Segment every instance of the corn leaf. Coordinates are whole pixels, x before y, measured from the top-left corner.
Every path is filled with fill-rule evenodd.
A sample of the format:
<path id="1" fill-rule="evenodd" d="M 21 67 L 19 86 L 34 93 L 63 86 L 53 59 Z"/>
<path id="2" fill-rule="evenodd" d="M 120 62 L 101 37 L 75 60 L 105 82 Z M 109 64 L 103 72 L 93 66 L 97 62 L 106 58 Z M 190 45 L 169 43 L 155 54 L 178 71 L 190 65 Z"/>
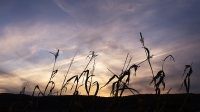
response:
<path id="1" fill-rule="evenodd" d="M 95 92 L 94 96 L 97 96 L 99 89 L 99 84 L 96 80 L 93 84 L 94 87 L 95 83 L 97 87 Z"/>
<path id="2" fill-rule="evenodd" d="M 187 69 L 188 68 L 192 67 L 189 65 L 185 65 L 184 73 L 183 73 L 182 77 L 183 77 Z"/>
<path id="3" fill-rule="evenodd" d="M 118 82 L 119 81 L 114 82 L 112 85 L 112 89 L 110 94 L 113 94 L 114 96 L 115 87 Z"/>
<path id="4" fill-rule="evenodd" d="M 114 74 L 105 85 L 100 88 L 100 89 L 106 86 L 107 85 L 116 77 L 119 79 L 119 77 L 118 76 Z"/>
<path id="5" fill-rule="evenodd" d="M 172 58 L 175 63 L 175 60 L 173 56 L 172 55 L 168 55 L 163 61 L 165 61 L 169 56 L 171 60 Z"/>
<path id="6" fill-rule="evenodd" d="M 169 93 L 170 92 L 172 88 L 170 88 L 167 93 L 168 95 Z"/>
<path id="7" fill-rule="evenodd" d="M 165 88 L 165 83 L 163 79 L 162 83 L 163 87 L 163 91 Z"/>
<path id="8" fill-rule="evenodd" d="M 150 81 L 150 86 L 154 80 L 156 83 L 156 79 L 157 79 L 164 73 L 161 69 L 154 78 L 153 76 L 151 83 Z"/>
<path id="9" fill-rule="evenodd" d="M 186 79 L 185 77 L 184 83 L 185 89 L 186 87 L 186 93 L 188 89 L 187 90 L 188 86 L 186 80 Z"/>
<path id="10" fill-rule="evenodd" d="M 133 68 L 134 68 L 135 72 L 135 76 L 136 76 L 136 72 L 137 70 L 140 66 L 133 64 L 134 65 L 130 66 L 129 70 Z"/>

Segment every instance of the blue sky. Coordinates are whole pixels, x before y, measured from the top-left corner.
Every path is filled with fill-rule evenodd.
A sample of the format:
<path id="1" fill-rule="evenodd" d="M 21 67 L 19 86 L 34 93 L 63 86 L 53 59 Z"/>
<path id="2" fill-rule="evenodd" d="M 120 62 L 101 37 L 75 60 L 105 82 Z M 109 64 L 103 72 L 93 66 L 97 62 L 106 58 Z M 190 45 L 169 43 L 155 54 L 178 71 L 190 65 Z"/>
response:
<path id="1" fill-rule="evenodd" d="M 185 65 L 193 63 L 193 73 L 191 76 L 191 93 L 200 93 L 199 87 L 200 71 L 198 68 L 200 64 L 199 58 L 200 54 L 198 51 L 200 47 L 200 16 L 199 12 L 200 8 L 200 2 L 197 0 L 188 1 L 184 0 L 179 0 L 175 1 L 171 0 L 166 1 L 150 0 L 77 0 L 3 0 L 0 1 L 0 54 L 0 92 L 19 93 L 22 83 L 28 81 L 26 93 L 30 95 L 37 84 L 44 89 L 49 79 L 54 61 L 54 56 L 48 52 L 56 52 L 57 47 L 60 51 L 56 66 L 59 71 L 53 80 L 56 84 L 55 92 L 59 90 L 72 58 L 77 51 L 74 62 L 67 78 L 81 73 L 89 60 L 85 59 L 91 50 L 97 52 L 95 75 L 93 80 L 97 80 L 102 87 L 112 75 L 107 69 L 108 68 L 119 75 L 128 52 L 133 58 L 130 64 L 136 64 L 145 59 L 145 53 L 140 42 L 140 32 L 142 32 L 146 45 L 154 56 L 151 60 L 154 72 L 155 74 L 161 69 L 162 61 L 167 55 L 174 55 L 175 62 L 167 60 L 165 66 L 166 78 L 165 76 L 166 90 L 161 92 L 164 93 L 172 87 L 172 93 L 184 93 L 185 89 L 178 91 L 183 80 L 182 76 Z M 131 76 L 131 87 L 135 88 L 141 93 L 145 94 L 150 93 L 155 93 L 153 85 L 149 86 L 152 76 L 149 65 L 145 61 L 137 71 L 137 76 Z M 99 96 L 109 96 L 111 84 L 100 90 Z M 86 94 L 84 88 L 80 88 L 81 94 Z M 69 91 L 64 94 L 70 94 L 73 92 Z M 129 95 L 132 93 L 126 92 L 125 95 Z M 91 70 L 92 64 L 87 68 Z"/>

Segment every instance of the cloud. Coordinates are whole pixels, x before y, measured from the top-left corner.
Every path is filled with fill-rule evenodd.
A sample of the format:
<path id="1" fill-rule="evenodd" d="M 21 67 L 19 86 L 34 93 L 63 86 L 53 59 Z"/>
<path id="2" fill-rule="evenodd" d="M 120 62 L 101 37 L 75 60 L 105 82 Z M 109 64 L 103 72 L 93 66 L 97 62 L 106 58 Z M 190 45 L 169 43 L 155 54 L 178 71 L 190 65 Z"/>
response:
<path id="1" fill-rule="evenodd" d="M 94 80 L 99 81 L 100 85 L 104 85 L 113 74 L 108 71 L 107 68 L 120 75 L 127 53 L 133 57 L 130 64 L 137 64 L 146 58 L 145 52 L 139 40 L 141 31 L 145 41 L 145 45 L 150 49 L 150 53 L 156 56 L 151 60 L 155 75 L 161 68 L 163 59 L 169 54 L 173 55 L 175 59 L 175 63 L 167 60 L 165 68 L 166 72 L 166 89 L 173 88 L 172 92 L 176 93 L 182 81 L 181 76 L 185 65 L 194 62 L 194 73 L 191 77 L 193 87 L 191 91 L 198 92 L 197 87 L 198 83 L 196 74 L 200 73 L 197 67 L 199 64 L 199 53 L 195 50 L 199 48 L 199 30 L 198 21 L 200 17 L 196 10 L 198 10 L 198 2 L 192 2 L 188 3 L 179 1 L 175 2 L 169 1 L 150 1 L 142 0 L 134 1 L 130 0 L 120 1 L 109 0 L 103 1 L 73 1 L 55 0 L 50 2 L 40 1 L 33 2 L 29 4 L 26 2 L 19 4 L 15 2 L 11 4 L 7 4 L 8 7 L 2 9 L 3 20 L 1 22 L 0 41 L 2 42 L 0 46 L 1 51 L 0 54 L 1 67 L 3 68 L 1 75 L 1 79 L 3 82 L 3 86 L 1 86 L 1 91 L 19 91 L 19 89 L 14 89 L 13 85 L 20 87 L 23 82 L 27 80 L 29 87 L 26 92 L 31 93 L 37 83 L 43 89 L 46 85 L 50 76 L 54 61 L 54 56 L 48 52 L 55 52 L 56 48 L 60 49 L 60 53 L 56 65 L 59 71 L 54 80 L 56 83 L 56 90 L 59 91 L 65 74 L 74 55 L 77 52 L 76 56 L 68 76 L 68 78 L 74 75 L 78 75 L 83 71 L 89 60 L 85 59 L 91 50 L 97 52 L 95 75 Z M 138 90 L 142 93 L 154 93 L 154 87 L 148 85 L 152 77 L 149 65 L 145 61 L 138 70 L 136 77 L 132 77 L 130 86 Z M 110 86 L 101 90 L 99 94 L 105 95 L 110 92 Z M 5 86 L 9 79 L 16 80 L 11 85 Z M 14 78 L 6 78 L 6 76 L 17 76 Z M 92 69 L 92 64 L 87 69 Z M 22 6 L 24 8 L 18 8 Z"/>

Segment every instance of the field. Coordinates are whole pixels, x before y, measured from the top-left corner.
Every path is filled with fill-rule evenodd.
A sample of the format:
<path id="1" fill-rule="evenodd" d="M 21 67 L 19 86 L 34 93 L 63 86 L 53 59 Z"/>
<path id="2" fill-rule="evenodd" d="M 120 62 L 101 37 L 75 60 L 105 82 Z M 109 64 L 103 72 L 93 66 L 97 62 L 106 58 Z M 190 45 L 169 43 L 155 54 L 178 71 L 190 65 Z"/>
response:
<path id="1" fill-rule="evenodd" d="M 158 96 L 151 94 L 140 94 L 142 95 L 120 97 L 118 106 L 114 106 L 112 110 L 109 110 L 110 107 L 112 103 L 112 101 L 116 101 L 117 100 L 113 97 L 103 97 L 83 96 L 81 95 L 77 96 L 76 100 L 79 105 L 80 103 L 80 108 L 75 107 L 70 111 L 74 112 L 78 112 L 81 111 L 86 112 L 87 109 L 88 111 L 89 112 L 100 112 L 111 111 L 116 112 L 114 111 L 123 112 L 136 112 L 138 111 L 143 112 L 152 112 L 156 109 L 158 104 L 163 108 L 162 112 L 176 112 L 180 110 L 183 105 L 184 105 L 187 94 L 178 94 L 160 95 L 160 99 L 159 104 L 156 100 Z M 45 102 L 43 106 L 42 103 L 42 97 L 38 98 L 38 97 L 31 98 L 33 97 L 29 95 L 22 95 L 2 93 L 0 96 L 1 101 L 0 102 L 0 106 L 1 110 L 5 111 L 5 112 L 9 110 L 9 108 L 15 112 L 25 110 L 23 111 L 29 112 L 42 111 L 55 112 L 53 111 L 67 112 L 69 111 L 70 105 L 73 100 L 73 96 L 61 96 L 60 101 L 59 102 L 59 97 L 60 96 L 46 96 L 43 98 Z M 193 112 L 197 112 L 200 111 L 200 94 L 190 94 L 190 100 L 186 106 L 185 104 L 185 112 L 189 111 Z M 30 103 L 30 101 L 34 101 Z M 139 101 L 142 100 L 142 102 Z M 58 100 L 59 104 L 58 106 Z M 93 102 L 92 104 L 90 103 Z"/>
<path id="2" fill-rule="evenodd" d="M 117 75 L 112 71 L 108 69 L 113 75 L 101 88 L 98 81 L 93 81 L 92 77 L 95 77 L 94 73 L 95 69 L 95 58 L 99 55 L 94 51 L 90 51 L 90 54 L 86 57 L 90 59 L 89 60 L 85 68 L 80 75 L 75 75 L 69 78 L 67 76 L 73 63 L 75 55 L 72 59 L 69 67 L 66 74 L 64 76 L 62 86 L 56 96 L 54 93 L 55 84 L 53 79 L 56 75 L 59 69 L 55 69 L 57 59 L 59 55 L 59 48 L 56 53 L 49 52 L 55 56 L 54 64 L 50 78 L 43 92 L 38 84 L 33 90 L 32 95 L 26 95 L 25 92 L 27 82 L 22 84 L 22 89 L 19 94 L 0 94 L 0 109 L 4 111 L 17 112 L 48 111 L 63 112 L 61 111 L 70 112 L 125 112 L 129 111 L 148 112 L 170 112 L 178 112 L 176 111 L 185 112 L 191 112 L 200 110 L 200 95 L 190 93 L 190 77 L 193 72 L 192 66 L 193 62 L 189 65 L 185 65 L 182 76 L 183 80 L 182 85 L 180 85 L 180 89 L 185 88 L 186 93 L 180 94 L 170 94 L 171 87 L 167 93 L 161 94 L 161 91 L 165 89 L 165 82 L 164 80 L 165 76 L 164 63 L 170 59 L 171 61 L 175 61 L 174 57 L 171 55 L 166 56 L 163 60 L 163 64 L 161 66 L 162 69 L 156 74 L 154 74 L 151 62 L 153 55 L 151 55 L 150 50 L 145 46 L 144 42 L 144 38 L 142 37 L 142 33 L 140 33 L 142 47 L 144 50 L 146 55 L 146 59 L 137 64 L 131 64 L 132 57 L 127 54 L 121 73 Z M 155 94 L 142 94 L 136 89 L 129 86 L 131 71 L 132 68 L 134 71 L 134 75 L 136 76 L 138 68 L 144 63 L 148 63 L 151 71 L 152 76 L 152 80 L 149 85 L 155 87 Z M 108 85 L 112 85 L 112 89 L 110 91 L 110 97 L 98 97 L 98 91 Z M 67 90 L 67 86 L 74 94 L 67 96 L 61 94 Z M 87 94 L 85 95 L 80 95 L 79 87 L 84 87 Z M 128 96 L 123 96 L 124 90 L 129 90 L 134 95 Z M 91 88 L 95 88 L 95 92 L 93 96 L 90 93 Z M 87 66 L 91 64 L 93 67 L 90 71 Z M 68 84 L 73 83 L 72 86 Z M 114 79 L 116 79 L 114 83 Z"/>

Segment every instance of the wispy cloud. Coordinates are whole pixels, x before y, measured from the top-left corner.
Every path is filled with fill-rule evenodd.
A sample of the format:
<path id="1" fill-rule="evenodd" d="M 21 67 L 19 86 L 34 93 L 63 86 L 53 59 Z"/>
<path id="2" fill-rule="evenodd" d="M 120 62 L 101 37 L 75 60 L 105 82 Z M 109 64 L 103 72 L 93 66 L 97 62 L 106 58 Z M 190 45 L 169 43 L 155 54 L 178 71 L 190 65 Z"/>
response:
<path id="1" fill-rule="evenodd" d="M 120 74 L 122 68 L 128 52 L 133 58 L 131 64 L 137 64 L 145 59 L 145 52 L 139 40 L 140 36 L 139 34 L 141 31 L 145 40 L 145 44 L 150 50 L 151 54 L 155 55 L 152 59 L 152 65 L 155 73 L 159 71 L 163 60 L 167 55 L 172 54 L 175 59 L 175 63 L 170 61 L 166 63 L 166 86 L 168 90 L 172 86 L 172 92 L 176 93 L 176 90 L 182 81 L 181 76 L 185 65 L 194 62 L 194 74 L 190 77 L 194 82 L 191 84 L 193 92 L 200 92 L 197 88 L 198 82 L 196 79 L 200 78 L 196 74 L 200 73 L 198 69 L 199 63 L 198 57 L 199 57 L 198 49 L 200 44 L 199 21 L 200 17 L 198 13 L 199 7 L 199 1 L 184 2 L 186 1 L 160 1 L 154 0 L 150 1 L 142 0 L 134 1 L 130 0 L 126 0 L 122 2 L 120 0 L 74 1 L 54 0 L 49 2 L 41 1 L 32 1 L 31 4 L 26 2 L 17 2 L 7 3 L 1 2 L 7 7 L 1 7 L 0 16 L 2 18 L 0 21 L 0 39 L 1 43 L 0 47 L 1 51 L 0 53 L 1 69 L 0 73 L 1 85 L 0 92 L 13 92 L 18 93 L 22 83 L 27 80 L 29 86 L 27 92 L 30 94 L 36 84 L 44 87 L 48 80 L 53 66 L 54 56 L 48 52 L 54 52 L 56 48 L 60 49 L 60 54 L 56 66 L 59 71 L 54 80 L 56 83 L 56 90 L 59 90 L 65 74 L 73 56 L 78 51 L 71 69 L 69 76 L 77 75 L 81 73 L 89 60 L 85 60 L 89 52 L 95 50 L 99 55 L 96 61 L 95 80 L 99 81 L 100 85 L 104 85 L 108 79 L 113 75 L 108 72 L 107 68 L 111 69 L 115 74 Z M 148 63 L 143 63 L 139 69 L 136 77 L 132 77 L 130 86 L 138 90 L 142 93 L 154 93 L 154 86 L 148 86 L 151 79 L 150 69 Z M 100 95 L 108 95 L 110 86 L 100 90 Z M 14 80 L 14 82 L 9 84 L 9 80 Z M 18 86 L 17 90 L 13 85 Z"/>

